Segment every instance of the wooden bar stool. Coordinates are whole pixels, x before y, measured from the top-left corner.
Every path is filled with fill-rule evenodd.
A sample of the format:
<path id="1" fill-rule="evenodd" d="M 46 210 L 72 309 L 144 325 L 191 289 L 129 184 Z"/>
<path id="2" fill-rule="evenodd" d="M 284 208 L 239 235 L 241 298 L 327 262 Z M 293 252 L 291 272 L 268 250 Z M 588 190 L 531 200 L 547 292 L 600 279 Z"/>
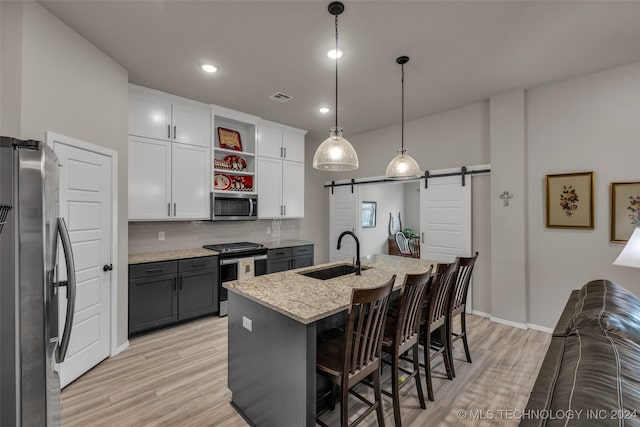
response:
<path id="1" fill-rule="evenodd" d="M 433 401 L 434 397 L 431 370 L 431 360 L 439 354 L 442 354 L 448 379 L 453 379 L 451 355 L 448 338 L 449 332 L 448 316 L 449 298 L 457 268 L 457 263 L 449 264 L 438 264 L 437 270 L 433 278 L 423 309 L 423 318 L 421 330 L 424 353 L 424 363 L 426 376 L 427 388 L 429 400 Z M 434 342 L 433 344 L 431 334 L 438 330 L 440 331 L 440 342 L 437 347 Z M 433 345 L 435 352 L 430 353 Z"/>
<path id="2" fill-rule="evenodd" d="M 384 427 L 384 420 L 381 403 L 380 372 L 380 361 L 381 347 L 384 329 L 389 303 L 389 298 L 396 276 L 394 275 L 389 281 L 380 287 L 367 289 L 353 289 L 345 333 L 341 336 L 334 337 L 318 343 L 317 358 L 317 372 L 331 380 L 335 386 L 341 386 L 341 427 L 356 426 L 375 410 L 377 414 L 379 426 Z M 369 406 L 366 411 L 355 420 L 352 424 L 348 424 L 348 397 L 350 392 Z M 350 389 L 369 375 L 373 375 L 375 401 L 372 402 Z M 315 419 L 320 425 L 328 427 L 321 419 Z M 335 402 L 335 396 L 331 395 L 331 402 Z"/>
<path id="3" fill-rule="evenodd" d="M 466 303 L 469 286 L 473 269 L 479 253 L 477 251 L 473 257 L 464 258 L 458 257 L 456 261 L 458 265 L 456 272 L 456 279 L 450 297 L 448 318 L 449 330 L 448 339 L 449 343 L 448 347 L 450 352 L 451 368 L 452 375 L 455 377 L 455 369 L 453 365 L 452 351 L 453 343 L 459 339 L 463 340 L 464 349 L 467 361 L 472 363 L 467 339 L 466 324 Z M 457 315 L 461 315 L 461 333 L 453 333 L 453 320 Z"/>
<path id="4" fill-rule="evenodd" d="M 386 390 L 381 391 L 386 395 L 392 397 L 393 401 L 394 418 L 396 427 L 401 427 L 400 401 L 399 388 L 409 383 L 414 377 L 421 408 L 426 409 L 426 405 L 420 377 L 420 368 L 418 359 L 419 351 L 419 331 L 425 295 L 432 279 L 431 275 L 432 267 L 425 273 L 421 274 L 407 274 L 400 294 L 398 312 L 389 309 L 382 346 L 382 352 L 390 355 L 392 371 L 392 392 L 390 393 Z M 399 357 L 410 349 L 412 349 L 413 361 L 413 371 L 409 371 L 399 366 Z M 399 384 L 399 370 L 409 375 L 403 383 Z"/>

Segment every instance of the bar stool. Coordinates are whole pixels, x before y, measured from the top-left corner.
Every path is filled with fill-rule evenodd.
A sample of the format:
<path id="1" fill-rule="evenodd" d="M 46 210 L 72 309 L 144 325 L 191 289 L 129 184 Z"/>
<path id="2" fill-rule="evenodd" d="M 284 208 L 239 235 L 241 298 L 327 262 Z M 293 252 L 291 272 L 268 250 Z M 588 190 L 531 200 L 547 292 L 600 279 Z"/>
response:
<path id="1" fill-rule="evenodd" d="M 448 336 L 451 365 L 451 372 L 455 378 L 455 369 L 453 365 L 452 351 L 453 343 L 459 339 L 462 339 L 466 358 L 469 363 L 472 363 L 467 339 L 466 324 L 466 307 L 467 295 L 473 269 L 479 253 L 477 251 L 473 257 L 464 258 L 458 257 L 456 261 L 458 264 L 455 283 L 452 290 L 450 298 L 448 318 L 449 332 Z M 461 332 L 458 334 L 453 332 L 453 319 L 460 314 L 461 328 Z"/>
<path id="2" fill-rule="evenodd" d="M 449 264 L 438 264 L 437 270 L 433 278 L 424 306 L 423 318 L 421 330 L 424 353 L 424 363 L 426 376 L 427 388 L 429 400 L 433 401 L 434 397 L 431 370 L 431 360 L 439 354 L 442 354 L 448 379 L 453 379 L 451 355 L 448 338 L 449 332 L 448 316 L 449 298 L 457 267 L 457 262 Z M 439 347 L 432 342 L 431 334 L 439 329 L 440 333 Z M 431 354 L 432 343 L 435 351 Z"/>
<path id="3" fill-rule="evenodd" d="M 394 418 L 396 427 L 401 427 L 401 423 L 399 388 L 407 384 L 414 377 L 421 408 L 426 409 L 426 405 L 420 378 L 420 368 L 418 359 L 419 351 L 419 331 L 424 300 L 426 292 L 431 283 L 431 278 L 432 265 L 427 272 L 422 274 L 407 274 L 402 288 L 400 292 L 399 309 L 396 313 L 389 309 L 382 345 L 382 352 L 390 355 L 392 371 L 392 392 L 390 393 L 386 390 L 381 391 L 386 395 L 392 397 L 393 401 Z M 413 372 L 399 366 L 399 357 L 410 349 L 412 350 L 413 360 Z M 399 384 L 399 370 L 409 375 L 403 383 Z"/>
<path id="4" fill-rule="evenodd" d="M 389 304 L 389 298 L 396 276 L 394 275 L 389 281 L 380 287 L 367 289 L 353 289 L 346 327 L 343 334 L 318 343 L 317 358 L 317 372 L 331 380 L 334 385 L 333 390 L 337 386 L 341 386 L 341 411 L 340 418 L 342 427 L 355 426 L 365 419 L 372 411 L 377 411 L 378 425 L 384 427 L 384 419 L 381 402 L 380 373 L 380 361 L 381 347 L 385 322 Z M 355 420 L 352 424 L 348 424 L 348 400 L 349 392 L 369 406 L 366 411 Z M 375 402 L 371 402 L 353 390 L 350 389 L 369 375 L 373 375 Z M 322 420 L 316 419 L 317 423 L 323 426 L 328 427 Z M 335 402 L 335 397 L 332 392 L 331 402 Z"/>

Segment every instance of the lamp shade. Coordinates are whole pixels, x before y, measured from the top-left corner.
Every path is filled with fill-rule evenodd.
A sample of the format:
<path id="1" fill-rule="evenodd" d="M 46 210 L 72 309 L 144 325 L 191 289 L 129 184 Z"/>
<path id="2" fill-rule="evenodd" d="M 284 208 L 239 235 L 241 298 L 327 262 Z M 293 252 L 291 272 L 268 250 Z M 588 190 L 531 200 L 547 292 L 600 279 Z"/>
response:
<path id="1" fill-rule="evenodd" d="M 625 246 L 622 251 L 613 264 L 618 265 L 631 267 L 640 268 L 640 228 L 636 228 L 633 233 L 631 237 Z"/>
<path id="2" fill-rule="evenodd" d="M 385 175 L 385 178 L 390 179 L 395 179 L 399 180 L 406 179 L 419 178 L 421 175 L 421 171 L 419 166 L 415 160 L 410 156 L 406 154 L 406 150 L 399 152 L 391 161 L 387 167 Z"/>
<path id="3" fill-rule="evenodd" d="M 348 171 L 357 169 L 359 165 L 358 157 L 354 148 L 346 139 L 342 137 L 342 128 L 331 128 L 330 137 L 325 140 L 317 149 L 314 155 L 313 162 L 313 168 L 321 170 L 334 171 Z"/>

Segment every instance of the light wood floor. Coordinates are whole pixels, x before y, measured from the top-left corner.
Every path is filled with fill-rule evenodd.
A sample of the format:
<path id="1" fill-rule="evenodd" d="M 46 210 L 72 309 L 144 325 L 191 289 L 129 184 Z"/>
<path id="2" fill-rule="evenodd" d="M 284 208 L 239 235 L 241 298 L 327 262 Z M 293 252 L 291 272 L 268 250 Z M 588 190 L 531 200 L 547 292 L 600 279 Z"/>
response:
<path id="1" fill-rule="evenodd" d="M 229 404 L 231 394 L 226 387 L 227 353 L 227 319 L 216 316 L 130 340 L 129 348 L 116 357 L 106 360 L 63 390 L 63 426 L 243 426 L 247 425 Z M 436 360 L 434 378 L 435 402 L 427 401 L 426 411 L 419 408 L 415 387 L 409 384 L 401 390 L 403 427 L 432 426 L 515 426 L 519 423 L 508 413 L 500 410 L 523 410 L 550 340 L 550 334 L 531 330 L 522 330 L 494 323 L 477 316 L 468 316 L 467 320 L 470 345 L 473 364 L 466 363 L 460 340 L 455 344 L 454 359 L 457 377 L 447 381 L 441 357 Z M 457 411 L 465 411 L 467 418 L 481 410 L 493 410 L 493 419 L 461 420 Z M 386 425 L 393 426 L 393 413 L 390 399 L 383 396 Z M 323 414 L 323 420 L 335 424 L 339 417 L 338 411 Z M 349 414 L 356 416 L 362 406 L 354 397 Z M 377 426 L 376 418 L 373 413 L 361 426 Z M 383 386 L 390 387 L 389 371 L 386 367 Z M 363 387 L 358 390 L 366 395 L 371 392 Z"/>

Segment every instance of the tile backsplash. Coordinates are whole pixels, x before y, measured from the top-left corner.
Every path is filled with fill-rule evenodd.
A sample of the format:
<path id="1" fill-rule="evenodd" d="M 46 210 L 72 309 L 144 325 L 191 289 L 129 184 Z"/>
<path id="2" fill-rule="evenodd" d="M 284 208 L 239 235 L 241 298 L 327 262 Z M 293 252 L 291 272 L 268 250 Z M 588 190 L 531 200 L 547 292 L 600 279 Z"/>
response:
<path id="1" fill-rule="evenodd" d="M 207 244 L 212 244 L 244 241 L 259 242 L 272 242 L 272 235 L 267 233 L 267 229 L 272 227 L 272 220 L 213 222 L 208 221 L 144 222 L 129 222 L 129 253 L 131 254 L 181 249 L 197 248 Z M 299 239 L 299 228 L 300 220 L 290 219 L 280 221 L 280 240 Z M 164 232 L 166 240 L 158 240 L 159 232 Z"/>

